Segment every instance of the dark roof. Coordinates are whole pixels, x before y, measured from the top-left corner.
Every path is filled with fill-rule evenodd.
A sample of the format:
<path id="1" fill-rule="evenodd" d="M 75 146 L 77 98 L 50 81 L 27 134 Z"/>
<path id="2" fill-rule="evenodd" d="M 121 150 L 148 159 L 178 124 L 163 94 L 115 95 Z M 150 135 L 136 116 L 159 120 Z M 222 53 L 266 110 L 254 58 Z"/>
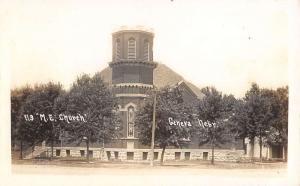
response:
<path id="1" fill-rule="evenodd" d="M 156 69 L 155 67 L 153 76 L 154 80 L 154 84 L 157 88 L 161 88 L 167 86 L 167 85 L 171 86 L 176 84 L 184 82 L 193 92 L 198 98 L 202 98 L 203 96 L 200 89 L 195 85 L 185 80 L 184 79 L 184 78 L 174 71 L 165 65 L 163 64 L 158 63 Z M 110 67 L 107 67 L 101 71 L 100 74 L 104 82 L 111 84 L 112 82 L 112 72 Z"/>

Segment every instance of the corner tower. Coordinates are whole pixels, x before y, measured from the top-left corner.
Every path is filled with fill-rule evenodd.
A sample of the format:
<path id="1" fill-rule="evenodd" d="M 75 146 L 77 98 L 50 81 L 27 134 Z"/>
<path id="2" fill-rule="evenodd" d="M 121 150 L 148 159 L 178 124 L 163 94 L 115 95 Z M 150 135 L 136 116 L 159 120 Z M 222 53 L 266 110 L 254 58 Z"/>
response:
<path id="1" fill-rule="evenodd" d="M 122 121 L 124 130 L 122 139 L 126 141 L 124 144 L 123 148 L 139 148 L 138 143 L 134 143 L 137 139 L 136 133 L 134 129 L 135 112 L 138 110 L 145 97 L 147 97 L 147 92 L 153 88 L 153 70 L 157 67 L 157 63 L 153 62 L 153 42 L 154 34 L 152 31 L 145 29 L 124 29 L 124 28 L 117 31 L 112 34 L 112 60 L 109 64 L 112 70 L 112 88 L 114 96 L 118 98 Z"/>

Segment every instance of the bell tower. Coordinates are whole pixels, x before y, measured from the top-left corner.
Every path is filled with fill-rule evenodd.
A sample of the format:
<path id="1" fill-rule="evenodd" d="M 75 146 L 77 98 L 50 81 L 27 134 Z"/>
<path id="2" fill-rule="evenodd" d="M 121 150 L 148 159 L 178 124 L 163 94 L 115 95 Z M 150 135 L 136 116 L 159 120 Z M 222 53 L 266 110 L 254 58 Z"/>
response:
<path id="1" fill-rule="evenodd" d="M 112 62 L 108 63 L 112 70 L 112 88 L 114 96 L 118 99 L 120 113 L 123 125 L 123 138 L 126 142 L 126 148 L 129 149 L 138 148 L 136 141 L 137 140 L 134 128 L 134 123 L 135 113 L 139 108 L 140 104 L 144 102 L 144 98 L 147 97 L 147 93 L 153 88 L 153 71 L 157 64 L 153 60 L 153 43 L 154 33 L 148 29 L 140 28 L 131 29 L 123 28 L 112 34 Z"/>

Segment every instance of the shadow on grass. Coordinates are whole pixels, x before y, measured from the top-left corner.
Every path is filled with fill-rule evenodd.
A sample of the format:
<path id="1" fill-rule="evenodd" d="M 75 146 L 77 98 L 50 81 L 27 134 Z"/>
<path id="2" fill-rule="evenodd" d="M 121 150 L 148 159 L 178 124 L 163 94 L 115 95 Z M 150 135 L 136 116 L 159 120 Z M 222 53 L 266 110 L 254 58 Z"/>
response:
<path id="1" fill-rule="evenodd" d="M 154 168 L 176 168 L 180 169 L 181 168 L 204 169 L 264 169 L 281 168 L 285 168 L 287 167 L 286 163 L 281 162 L 263 163 L 258 162 L 252 163 L 223 162 L 216 162 L 213 166 L 210 161 L 193 161 L 195 160 L 187 161 L 167 161 L 162 165 L 158 162 L 154 162 L 154 166 L 151 167 L 148 161 L 142 162 L 132 162 L 110 161 L 102 161 L 98 159 L 90 159 L 90 162 L 87 162 L 85 158 L 54 158 L 52 161 L 48 158 L 38 158 L 40 159 L 12 160 L 12 164 L 27 165 L 49 165 L 65 167 L 75 167 L 98 168 L 111 168 L 122 169 L 139 168 L 143 169 Z"/>

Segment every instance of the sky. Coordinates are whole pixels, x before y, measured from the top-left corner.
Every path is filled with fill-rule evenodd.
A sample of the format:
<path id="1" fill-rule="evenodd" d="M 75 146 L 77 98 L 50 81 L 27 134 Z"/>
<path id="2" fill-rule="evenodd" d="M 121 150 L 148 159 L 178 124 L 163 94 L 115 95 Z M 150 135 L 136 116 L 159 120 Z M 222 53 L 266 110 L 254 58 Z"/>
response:
<path id="1" fill-rule="evenodd" d="M 270 88 L 282 87 L 288 85 L 288 26 L 287 1 L 281 0 L 229 0 L 223 1 L 205 0 L 201 1 L 195 0 L 148 0 L 75 1 L 41 0 L 37 1 L 29 0 L 6 4 L 6 8 L 1 14 L 0 27 L 10 50 L 11 88 L 19 87 L 27 84 L 44 83 L 49 81 L 60 82 L 68 89 L 78 75 L 85 73 L 92 75 L 108 66 L 112 56 L 111 33 L 119 27 L 124 25 L 131 26 L 141 25 L 153 29 L 155 34 L 154 43 L 154 60 L 168 66 L 187 80 L 201 88 L 205 86 L 214 86 L 224 93 L 242 97 L 249 88 L 252 82 L 257 82 L 261 87 Z"/>

